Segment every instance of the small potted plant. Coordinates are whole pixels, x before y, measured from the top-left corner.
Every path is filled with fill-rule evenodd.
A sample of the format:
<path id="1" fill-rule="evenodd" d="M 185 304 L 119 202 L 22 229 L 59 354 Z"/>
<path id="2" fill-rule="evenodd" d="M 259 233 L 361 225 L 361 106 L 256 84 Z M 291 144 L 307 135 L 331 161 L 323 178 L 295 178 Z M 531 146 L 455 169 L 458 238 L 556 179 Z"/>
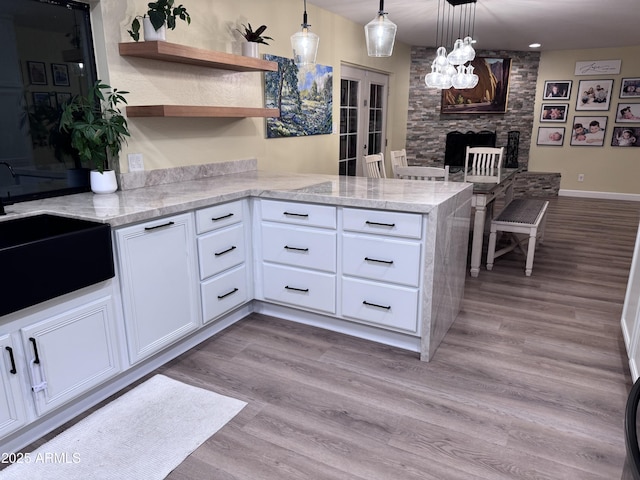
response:
<path id="1" fill-rule="evenodd" d="M 98 80 L 92 87 L 87 96 L 77 95 L 63 107 L 60 119 L 60 130 L 69 134 L 71 138 L 71 146 L 78 154 L 80 160 L 92 165 L 94 169 L 90 173 L 91 190 L 95 193 L 113 193 L 118 189 L 114 171 L 108 168 L 108 160 L 117 158 L 123 144 L 130 135 L 127 122 L 120 109 L 119 104 L 128 104 L 124 96 L 127 92 L 114 89 Z"/>
<path id="2" fill-rule="evenodd" d="M 156 2 L 149 2 L 147 14 L 141 17 L 135 17 L 132 23 L 131 28 L 128 32 L 134 41 L 138 42 L 140 38 L 140 25 L 139 18 L 143 18 L 144 34 L 144 41 L 160 40 L 164 41 L 166 38 L 166 30 L 167 28 L 172 30 L 176 28 L 176 21 L 178 18 L 190 24 L 191 19 L 185 7 L 181 4 L 174 8 L 174 0 L 159 0 Z"/>
<path id="3" fill-rule="evenodd" d="M 264 40 L 274 40 L 271 37 L 262 35 L 267 28 L 266 24 L 261 26 L 254 31 L 250 23 L 246 25 L 242 24 L 244 31 L 236 29 L 248 42 L 242 44 L 243 55 L 246 56 L 257 58 L 259 57 L 258 48 L 258 44 L 270 45 Z"/>

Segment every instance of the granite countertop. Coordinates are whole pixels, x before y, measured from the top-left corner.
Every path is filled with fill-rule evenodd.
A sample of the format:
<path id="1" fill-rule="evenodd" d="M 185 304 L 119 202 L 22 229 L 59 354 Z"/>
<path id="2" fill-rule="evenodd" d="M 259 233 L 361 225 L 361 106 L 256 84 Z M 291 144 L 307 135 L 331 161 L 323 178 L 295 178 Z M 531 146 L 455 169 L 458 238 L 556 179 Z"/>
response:
<path id="1" fill-rule="evenodd" d="M 0 221 L 27 216 L 46 213 L 107 223 L 114 227 L 187 211 L 250 196 L 336 205 L 425 213 L 464 190 L 471 197 L 472 185 L 459 182 L 433 182 L 310 174 L 266 172 L 254 170 L 189 180 L 117 191 L 113 194 L 84 193 L 13 204 L 5 207 L 6 215 L 0 217 Z"/>

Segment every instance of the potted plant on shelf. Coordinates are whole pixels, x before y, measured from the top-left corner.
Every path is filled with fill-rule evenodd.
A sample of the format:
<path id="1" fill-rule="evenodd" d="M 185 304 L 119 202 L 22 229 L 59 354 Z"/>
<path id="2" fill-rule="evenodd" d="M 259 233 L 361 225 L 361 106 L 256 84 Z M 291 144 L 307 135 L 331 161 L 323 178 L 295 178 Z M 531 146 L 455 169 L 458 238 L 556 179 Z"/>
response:
<path id="1" fill-rule="evenodd" d="M 172 30 L 176 28 L 176 21 L 178 18 L 190 24 L 191 19 L 185 7 L 181 4 L 174 8 L 174 0 L 159 0 L 156 2 L 149 2 L 147 14 L 141 17 L 135 17 L 132 23 L 131 28 L 128 32 L 134 41 L 138 42 L 140 38 L 140 23 L 139 18 L 143 18 L 143 32 L 145 41 L 160 40 L 164 41 L 166 38 L 166 30 L 167 28 Z"/>
<path id="2" fill-rule="evenodd" d="M 94 167 L 90 174 L 91 189 L 95 193 L 113 193 L 118 189 L 114 171 L 108 168 L 108 159 L 116 159 L 126 138 L 130 135 L 127 122 L 119 107 L 121 103 L 128 104 L 124 96 L 127 92 L 114 89 L 98 80 L 92 87 L 87 96 L 77 95 L 63 107 L 60 119 L 60 130 L 69 134 L 71 138 L 71 146 L 78 154 L 79 158 Z"/>
<path id="3" fill-rule="evenodd" d="M 250 23 L 246 25 L 242 24 L 244 31 L 236 29 L 248 41 L 242 44 L 242 52 L 244 56 L 259 58 L 258 48 L 258 44 L 270 45 L 264 40 L 274 40 L 270 37 L 261 34 L 266 30 L 267 26 L 263 25 L 258 28 L 254 31 Z"/>

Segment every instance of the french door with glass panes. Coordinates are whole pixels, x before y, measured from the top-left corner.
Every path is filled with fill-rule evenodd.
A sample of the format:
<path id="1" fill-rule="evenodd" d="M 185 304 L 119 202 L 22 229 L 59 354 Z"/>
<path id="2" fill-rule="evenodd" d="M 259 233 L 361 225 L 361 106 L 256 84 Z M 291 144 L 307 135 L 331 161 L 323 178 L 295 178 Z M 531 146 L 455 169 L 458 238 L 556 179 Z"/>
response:
<path id="1" fill-rule="evenodd" d="M 388 92 L 388 75 L 349 66 L 341 65 L 340 132 L 339 175 L 364 175 L 363 157 L 368 154 L 384 152 L 386 145 L 386 116 Z"/>

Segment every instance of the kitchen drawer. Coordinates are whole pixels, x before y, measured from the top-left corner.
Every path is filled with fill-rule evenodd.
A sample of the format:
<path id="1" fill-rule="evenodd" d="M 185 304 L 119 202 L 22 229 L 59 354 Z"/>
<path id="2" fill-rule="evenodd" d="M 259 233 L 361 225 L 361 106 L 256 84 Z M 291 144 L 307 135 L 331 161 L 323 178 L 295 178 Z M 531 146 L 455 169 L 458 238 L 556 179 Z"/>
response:
<path id="1" fill-rule="evenodd" d="M 275 265 L 263 264 L 263 287 L 265 299 L 300 307 L 335 314 L 336 300 L 336 276 L 319 272 L 313 272 Z"/>
<path id="2" fill-rule="evenodd" d="M 213 206 L 196 211 L 196 233 L 200 234 L 243 221 L 243 208 L 244 201 L 237 201 Z"/>
<path id="3" fill-rule="evenodd" d="M 244 228 L 244 224 L 238 224 L 221 230 L 217 230 L 209 234 L 197 238 L 200 275 L 201 280 L 219 273 L 227 269 L 237 265 L 245 261 L 246 254 Z"/>
<path id="4" fill-rule="evenodd" d="M 420 252 L 421 246 L 419 242 L 413 241 L 392 239 L 375 236 L 369 236 L 344 233 L 343 238 L 343 245 L 342 268 L 344 274 L 386 282 L 396 283 L 415 287 L 419 286 L 420 264 Z"/>
<path id="5" fill-rule="evenodd" d="M 249 297 L 247 283 L 246 268 L 244 264 L 241 266 L 201 283 L 202 308 L 203 320 L 205 323 L 218 317 L 228 311 L 248 301 Z"/>
<path id="6" fill-rule="evenodd" d="M 349 278 L 343 278 L 342 311 L 343 316 L 390 329 L 412 334 L 419 335 L 418 322 L 418 290 L 404 287 L 376 283 L 368 281 Z"/>
<path id="7" fill-rule="evenodd" d="M 336 211 L 335 207 L 321 205 L 271 200 L 261 200 L 261 216 L 262 220 L 266 220 L 291 224 L 320 227 L 334 229 L 336 228 Z"/>
<path id="8" fill-rule="evenodd" d="M 347 208 L 343 210 L 343 230 L 374 234 L 403 237 L 420 239 L 422 235 L 422 215 L 396 212 L 392 211 L 370 210 Z"/>
<path id="9" fill-rule="evenodd" d="M 336 232 L 322 229 L 311 229 L 267 223 L 262 223 L 262 244 L 263 260 L 300 267 L 332 272 L 336 272 Z"/>

